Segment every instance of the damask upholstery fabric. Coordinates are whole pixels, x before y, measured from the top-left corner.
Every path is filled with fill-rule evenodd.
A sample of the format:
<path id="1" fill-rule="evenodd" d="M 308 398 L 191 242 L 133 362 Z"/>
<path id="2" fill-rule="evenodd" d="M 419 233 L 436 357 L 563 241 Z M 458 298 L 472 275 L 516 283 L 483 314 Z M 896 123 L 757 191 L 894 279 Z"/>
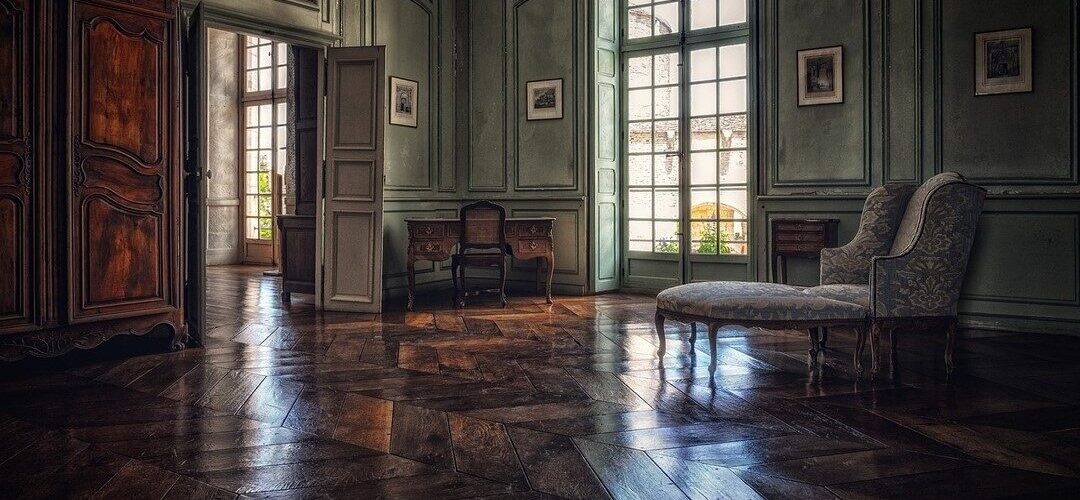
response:
<path id="1" fill-rule="evenodd" d="M 913 196 L 894 247 L 901 250 L 892 255 L 875 257 L 872 261 L 870 281 L 872 313 L 874 317 L 955 316 L 973 241 L 985 197 L 985 190 L 969 183 L 955 173 L 950 177 L 943 174 L 930 179 L 924 187 L 932 188 Z M 902 237 L 910 242 L 898 241 Z"/>
<path id="2" fill-rule="evenodd" d="M 807 294 L 802 287 L 772 283 L 719 281 L 695 283 L 678 286 L 664 290 L 657 297 L 657 307 L 662 310 L 722 320 L 743 321 L 859 320 L 866 318 L 868 310 L 858 304 Z"/>
<path id="3" fill-rule="evenodd" d="M 861 284 L 830 284 L 804 289 L 803 293 L 810 295 L 857 304 L 868 310 L 870 292 L 869 285 Z"/>
<path id="4" fill-rule="evenodd" d="M 923 218 L 923 209 L 929 196 L 939 188 L 950 183 L 962 183 L 966 180 L 956 172 L 945 172 L 932 177 L 916 189 L 906 204 L 906 208 L 901 219 L 890 249 L 887 253 L 883 252 L 874 255 L 898 255 L 905 252 L 914 242 Z"/>
<path id="5" fill-rule="evenodd" d="M 867 284 L 869 280 L 871 258 L 875 256 L 886 255 L 891 247 L 909 200 L 917 187 L 913 185 L 899 184 L 889 184 L 874 189 L 868 196 L 863 209 L 858 232 L 851 242 L 839 248 L 826 248 L 821 251 L 821 284 Z"/>

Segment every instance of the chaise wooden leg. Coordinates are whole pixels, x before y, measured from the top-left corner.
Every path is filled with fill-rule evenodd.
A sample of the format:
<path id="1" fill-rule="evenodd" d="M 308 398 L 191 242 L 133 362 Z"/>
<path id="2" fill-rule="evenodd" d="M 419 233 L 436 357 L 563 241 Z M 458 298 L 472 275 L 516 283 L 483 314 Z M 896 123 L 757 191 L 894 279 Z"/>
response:
<path id="1" fill-rule="evenodd" d="M 709 369 L 711 374 L 714 372 L 717 366 L 717 339 L 718 331 L 721 325 L 717 322 L 712 322 L 708 324 L 708 331 L 711 359 Z"/>
<path id="2" fill-rule="evenodd" d="M 868 325 L 864 323 L 856 327 L 856 343 L 853 363 L 857 375 L 860 376 L 863 374 L 862 358 L 865 350 Z"/>
<path id="3" fill-rule="evenodd" d="M 828 336 L 828 327 L 820 327 L 820 332 L 819 349 L 823 352 L 826 348 Z"/>
<path id="4" fill-rule="evenodd" d="M 655 315 L 655 322 L 656 332 L 658 336 L 658 349 L 657 353 L 658 357 L 662 359 L 664 357 L 666 350 L 666 341 L 664 327 L 665 317 L 658 310 Z"/>
<path id="5" fill-rule="evenodd" d="M 875 376 L 879 373 L 880 365 L 880 338 L 883 328 L 883 324 L 878 321 L 873 321 L 871 325 L 870 332 L 871 365 L 871 376 Z"/>
<path id="6" fill-rule="evenodd" d="M 820 339 L 819 338 L 819 327 L 813 327 L 808 329 L 808 336 L 810 344 L 809 353 L 810 358 L 811 362 L 816 362 L 816 360 L 818 353 Z"/>
<path id="7" fill-rule="evenodd" d="M 697 330 L 696 322 L 691 322 L 690 324 L 691 330 L 691 334 L 689 339 L 691 344 L 691 348 L 696 342 Z"/>
<path id="8" fill-rule="evenodd" d="M 946 324 L 946 338 L 945 357 L 946 373 L 950 378 L 955 368 L 955 354 L 957 338 L 957 318 L 950 318 Z"/>
<path id="9" fill-rule="evenodd" d="M 890 346 L 890 378 L 894 380 L 898 377 L 898 369 L 897 332 L 898 328 L 893 328 L 888 331 Z"/>

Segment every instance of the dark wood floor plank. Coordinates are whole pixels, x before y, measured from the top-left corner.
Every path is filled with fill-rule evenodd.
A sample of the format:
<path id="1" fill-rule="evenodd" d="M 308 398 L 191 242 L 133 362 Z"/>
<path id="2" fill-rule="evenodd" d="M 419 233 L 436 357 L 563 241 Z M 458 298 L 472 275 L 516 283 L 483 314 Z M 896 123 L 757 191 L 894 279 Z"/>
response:
<path id="1" fill-rule="evenodd" d="M 645 452 L 577 438 L 575 444 L 612 496 L 618 498 L 663 499 L 683 499 L 688 498 L 650 458 Z"/>
<path id="2" fill-rule="evenodd" d="M 770 475 L 811 484 L 826 485 L 929 472 L 957 469 L 971 465 L 970 462 L 949 458 L 891 449 L 873 450 L 798 459 L 741 467 L 751 473 Z"/>
<path id="3" fill-rule="evenodd" d="M 575 446 L 571 438 L 527 429 L 511 427 L 508 430 L 532 489 L 564 498 L 579 499 L 602 499 L 611 497 L 589 465 Z"/>
<path id="4" fill-rule="evenodd" d="M 418 462 L 391 455 L 381 455 L 353 459 L 274 465 L 250 468 L 242 468 L 195 474 L 194 478 L 218 488 L 242 494 L 246 494 L 294 489 L 340 486 L 367 481 L 433 473 L 432 468 Z"/>
<path id="5" fill-rule="evenodd" d="M 150 498 L 162 498 L 179 479 L 179 475 L 137 460 L 130 460 L 104 485 L 89 498 L 99 499 Z"/>
<path id="6" fill-rule="evenodd" d="M 981 499 L 1002 498 L 1064 498 L 1075 495 L 1080 489 L 1080 479 L 1038 473 L 990 465 L 893 477 L 829 486 L 830 490 L 843 498 L 861 499 L 880 498 L 913 498 L 923 496 L 929 493 L 944 498 L 977 498 Z"/>
<path id="7" fill-rule="evenodd" d="M 454 467 L 449 425 L 447 413 L 402 403 L 393 405 L 392 431 L 389 451 L 394 454 L 428 464 L 450 469 Z"/>
<path id="8" fill-rule="evenodd" d="M 735 500 L 740 499 L 753 500 L 762 498 L 755 490 L 741 480 L 734 472 L 727 468 L 699 462 L 684 460 L 668 456 L 654 456 L 653 460 L 666 474 L 690 499 L 726 499 Z"/>
<path id="9" fill-rule="evenodd" d="M 520 489 L 527 488 L 526 478 L 514 448 L 502 424 L 468 417 L 457 414 L 450 414 L 449 421 L 454 453 L 455 465 L 458 471 L 500 482 L 510 484 Z"/>

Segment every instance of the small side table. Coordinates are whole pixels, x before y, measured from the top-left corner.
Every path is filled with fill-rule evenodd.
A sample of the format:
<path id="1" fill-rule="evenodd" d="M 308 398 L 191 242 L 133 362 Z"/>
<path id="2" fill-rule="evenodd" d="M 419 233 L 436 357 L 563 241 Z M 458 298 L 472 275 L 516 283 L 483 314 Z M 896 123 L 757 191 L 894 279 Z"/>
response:
<path id="1" fill-rule="evenodd" d="M 837 231 L 840 220 L 834 219 L 771 219 L 771 234 L 770 257 L 773 264 L 772 281 L 779 283 L 787 283 L 787 257 L 819 258 L 821 249 L 837 247 Z"/>

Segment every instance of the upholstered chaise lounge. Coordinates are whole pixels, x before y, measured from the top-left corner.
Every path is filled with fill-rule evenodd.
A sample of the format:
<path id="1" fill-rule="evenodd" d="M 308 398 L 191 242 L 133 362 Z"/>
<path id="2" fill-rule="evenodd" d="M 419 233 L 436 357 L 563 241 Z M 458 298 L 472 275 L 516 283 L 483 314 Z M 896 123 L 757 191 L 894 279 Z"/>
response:
<path id="1" fill-rule="evenodd" d="M 668 288 L 657 295 L 656 323 L 660 357 L 666 350 L 664 326 L 665 318 L 692 324 L 692 342 L 696 336 L 696 323 L 707 324 L 714 368 L 717 330 L 726 325 L 807 331 L 813 360 L 824 346 L 828 327 L 849 326 L 857 330 L 854 364 L 859 373 L 868 332 L 871 339 L 872 371 L 877 372 L 880 362 L 880 335 L 889 332 L 893 370 L 896 364 L 896 329 L 930 325 L 944 327 L 946 334 L 945 364 L 950 373 L 954 366 L 957 306 L 977 223 L 986 192 L 955 173 L 941 173 L 920 186 L 886 185 L 873 190 L 867 198 L 856 237 L 843 247 L 821 251 L 821 285 L 812 287 L 752 282 L 700 282 Z"/>

